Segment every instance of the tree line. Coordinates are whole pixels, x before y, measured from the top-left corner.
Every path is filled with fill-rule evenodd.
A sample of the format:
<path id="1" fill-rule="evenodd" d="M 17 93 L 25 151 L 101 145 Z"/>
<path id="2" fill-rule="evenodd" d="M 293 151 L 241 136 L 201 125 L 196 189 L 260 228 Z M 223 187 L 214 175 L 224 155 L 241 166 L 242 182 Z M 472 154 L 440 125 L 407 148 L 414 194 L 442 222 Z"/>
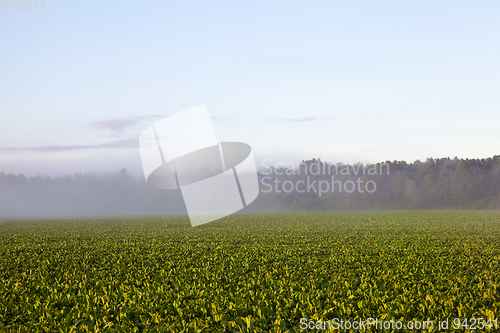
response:
<path id="1" fill-rule="evenodd" d="M 339 163 L 333 164 L 316 159 L 304 160 L 296 168 L 281 166 L 259 170 L 258 177 L 261 192 L 256 200 L 242 211 L 249 212 L 288 211 L 293 210 L 325 210 L 458 209 L 500 209 L 500 155 L 484 159 L 434 158 L 410 163 L 403 161 L 391 161 L 369 165 L 356 164 L 352 165 Z M 180 191 L 152 189 L 143 180 L 128 174 L 126 168 L 116 172 L 105 174 L 75 174 L 71 176 L 50 177 L 44 176 L 28 177 L 0 172 L 0 217 L 40 217 L 187 214 Z"/>
<path id="2" fill-rule="evenodd" d="M 305 210 L 406 209 L 500 209 L 500 156 L 483 159 L 430 158 L 425 161 L 417 161 L 410 163 L 403 161 L 388 161 L 371 165 L 347 165 L 340 163 L 334 165 L 317 159 L 303 161 L 295 170 L 284 167 L 267 169 L 260 175 L 261 193 L 254 208 L 264 210 L 270 207 L 277 210 Z M 269 190 L 271 185 L 273 190 L 262 194 L 263 187 Z M 320 192 L 320 181 L 324 185 L 322 194 Z M 315 186 L 308 188 L 315 181 Z"/>

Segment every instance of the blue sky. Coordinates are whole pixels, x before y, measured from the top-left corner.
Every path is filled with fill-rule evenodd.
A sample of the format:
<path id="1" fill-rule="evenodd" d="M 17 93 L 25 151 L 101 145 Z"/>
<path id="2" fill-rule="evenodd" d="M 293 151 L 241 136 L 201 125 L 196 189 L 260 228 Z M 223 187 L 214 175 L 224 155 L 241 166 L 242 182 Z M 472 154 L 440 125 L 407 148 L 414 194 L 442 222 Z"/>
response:
<path id="1" fill-rule="evenodd" d="M 219 141 L 244 141 L 251 145 L 257 160 L 269 158 L 276 162 L 296 162 L 306 158 L 318 157 L 333 162 L 368 162 L 425 159 L 429 157 L 487 157 L 500 154 L 500 61 L 500 3 L 491 1 L 326 1 L 322 2 L 288 1 L 141 2 L 55 1 L 45 0 L 44 11 L 0 11 L 1 44 L 0 49 L 0 171 L 31 175 L 44 174 L 53 175 L 95 171 L 106 172 L 126 167 L 134 173 L 141 173 L 137 140 L 140 132 L 157 119 L 202 104 L 207 104 Z"/>

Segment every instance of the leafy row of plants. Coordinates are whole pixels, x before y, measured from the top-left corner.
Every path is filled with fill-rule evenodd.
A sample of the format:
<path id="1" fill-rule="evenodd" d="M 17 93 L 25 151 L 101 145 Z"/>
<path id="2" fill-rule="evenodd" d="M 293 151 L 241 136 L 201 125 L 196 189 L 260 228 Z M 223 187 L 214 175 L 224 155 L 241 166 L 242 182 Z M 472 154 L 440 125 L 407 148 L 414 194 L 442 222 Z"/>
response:
<path id="1" fill-rule="evenodd" d="M 324 212 L 304 213 L 234 215 L 193 229 L 185 217 L 78 220 L 0 221 L 0 330 L 20 332 L 300 332 L 300 318 L 317 320 L 373 318 L 409 321 L 444 318 L 497 318 L 500 313 L 500 212 Z"/>

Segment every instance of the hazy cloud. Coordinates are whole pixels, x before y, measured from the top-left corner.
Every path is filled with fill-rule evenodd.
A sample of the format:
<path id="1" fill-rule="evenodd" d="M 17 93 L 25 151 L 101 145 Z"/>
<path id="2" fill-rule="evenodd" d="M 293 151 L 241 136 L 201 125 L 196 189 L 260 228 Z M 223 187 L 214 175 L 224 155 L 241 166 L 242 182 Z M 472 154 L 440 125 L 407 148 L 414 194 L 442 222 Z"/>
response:
<path id="1" fill-rule="evenodd" d="M 216 122 L 219 121 L 228 120 L 228 118 L 221 117 L 215 116 L 210 116 L 211 120 Z"/>
<path id="2" fill-rule="evenodd" d="M 290 122 L 309 122 L 319 120 L 324 120 L 331 119 L 334 117 L 306 117 L 302 118 L 285 118 L 279 119 L 279 121 Z"/>
<path id="3" fill-rule="evenodd" d="M 128 127 L 134 126 L 138 124 L 141 120 L 133 119 L 112 119 L 114 120 L 109 120 L 97 122 L 93 122 L 89 124 L 92 127 L 99 129 L 115 131 L 122 131 Z"/>
<path id="4" fill-rule="evenodd" d="M 313 117 L 309 117 L 307 118 L 296 118 L 284 119 L 285 121 L 292 122 L 306 122 L 313 121 L 320 118 Z"/>
<path id="5" fill-rule="evenodd" d="M 115 132 L 121 132 L 128 128 L 135 126 L 144 121 L 150 120 L 154 120 L 166 117 L 168 117 L 164 115 L 148 115 L 144 116 L 134 116 L 127 118 L 118 118 L 101 121 L 98 121 L 90 123 L 89 126 L 97 129 L 108 130 Z M 226 120 L 229 118 L 215 116 L 210 116 L 211 120 L 215 122 Z"/>
<path id="6" fill-rule="evenodd" d="M 20 147 L 10 147 L 0 148 L 0 150 L 5 151 L 30 151 L 53 152 L 73 150 L 96 149 L 122 148 L 134 148 L 138 147 L 138 139 L 124 139 L 111 142 L 99 144 L 91 145 L 64 145 L 42 146 Z"/>
<path id="7" fill-rule="evenodd" d="M 106 130 L 110 130 L 116 132 L 120 132 L 124 130 L 129 127 L 132 127 L 144 121 L 165 117 L 161 115 L 148 115 L 146 116 L 133 116 L 129 118 L 118 118 L 102 121 L 93 122 L 88 125 L 94 128 Z"/>
<path id="8" fill-rule="evenodd" d="M 50 152 L 54 152 L 74 150 L 99 149 L 120 148 L 138 148 L 138 135 L 137 138 L 131 139 L 123 139 L 105 143 L 90 145 L 60 145 L 40 146 L 18 147 L 0 147 L 0 151 L 29 151 Z M 89 124 L 90 126 L 98 129 L 109 130 L 116 132 L 120 132 L 126 129 L 126 128 L 134 126 L 144 121 L 150 120 L 151 121 L 157 119 L 167 117 L 163 115 L 148 115 L 146 116 L 133 116 L 129 118 L 113 119 L 103 121 L 93 122 Z M 218 121 L 227 120 L 228 118 L 219 117 L 215 116 L 211 116 L 212 121 Z"/>

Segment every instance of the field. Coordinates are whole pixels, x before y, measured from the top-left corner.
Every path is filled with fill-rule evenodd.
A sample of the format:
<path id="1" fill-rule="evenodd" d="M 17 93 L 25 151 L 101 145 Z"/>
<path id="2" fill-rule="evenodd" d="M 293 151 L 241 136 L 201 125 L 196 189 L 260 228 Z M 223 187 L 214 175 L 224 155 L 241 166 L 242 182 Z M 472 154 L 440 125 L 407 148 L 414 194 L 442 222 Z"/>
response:
<path id="1" fill-rule="evenodd" d="M 462 318 L 459 331 L 471 331 L 472 318 L 484 318 L 485 328 L 476 331 L 494 332 L 500 312 L 500 212 L 353 212 L 234 215 L 193 229 L 186 217 L 28 221 L 0 221 L 0 332 L 301 332 L 301 317 L 307 322 L 337 318 L 350 319 L 376 318 L 380 320 L 433 321 L 433 329 L 413 330 L 438 332 L 438 321 L 448 318 L 451 330 L 454 318 Z M 383 332 L 373 326 L 356 332 Z"/>

